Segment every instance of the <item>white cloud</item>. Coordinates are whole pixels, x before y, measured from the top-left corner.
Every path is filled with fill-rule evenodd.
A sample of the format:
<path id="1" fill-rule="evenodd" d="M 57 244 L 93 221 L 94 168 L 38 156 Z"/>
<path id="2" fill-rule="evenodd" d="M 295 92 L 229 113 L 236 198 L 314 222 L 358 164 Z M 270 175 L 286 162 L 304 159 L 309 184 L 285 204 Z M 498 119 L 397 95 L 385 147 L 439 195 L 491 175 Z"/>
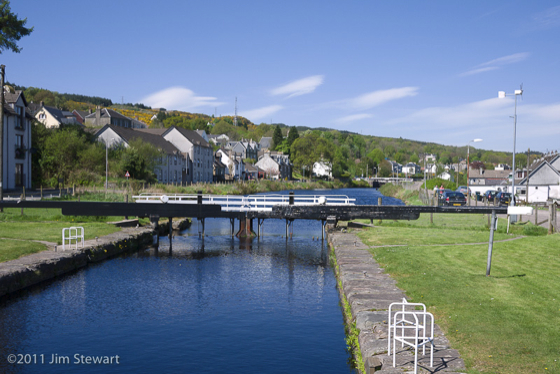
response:
<path id="1" fill-rule="evenodd" d="M 533 16 L 533 19 L 537 26 L 544 29 L 554 28 L 555 27 L 560 26 L 560 6 L 556 6 L 546 9 L 545 11 L 538 13 Z"/>
<path id="2" fill-rule="evenodd" d="M 300 96 L 305 94 L 312 93 L 316 88 L 322 84 L 324 80 L 324 76 L 320 75 L 315 75 L 291 82 L 285 85 L 276 88 L 270 91 L 271 95 L 288 95 L 288 97 Z"/>
<path id="3" fill-rule="evenodd" d="M 470 70 L 460 74 L 459 76 L 467 76 L 481 73 L 489 71 L 494 70 L 500 69 L 502 66 L 523 61 L 529 57 L 530 53 L 526 52 L 521 53 L 516 53 L 511 55 L 505 56 L 488 61 L 483 63 L 476 66 Z"/>
<path id="4" fill-rule="evenodd" d="M 358 114 L 350 115 L 345 117 L 339 118 L 335 120 L 335 123 L 344 124 L 345 124 L 357 121 L 362 119 L 371 118 L 372 116 L 371 114 L 367 114 L 363 113 L 364 114 Z"/>
<path id="5" fill-rule="evenodd" d="M 252 121 L 260 119 L 265 118 L 279 111 L 284 108 L 280 105 L 271 105 L 273 106 L 269 106 L 246 111 L 240 112 L 240 115 Z"/>
<path id="6" fill-rule="evenodd" d="M 406 97 L 418 95 L 418 87 L 403 87 L 401 88 L 395 88 L 391 89 L 374 91 L 352 99 L 347 100 L 347 104 L 352 107 L 361 110 L 370 109 L 390 101 L 400 99 Z"/>
<path id="7" fill-rule="evenodd" d="M 218 102 L 216 97 L 212 97 L 196 96 L 192 90 L 182 87 L 171 87 L 157 92 L 146 97 L 140 101 L 154 108 L 165 108 L 169 110 L 179 110 L 188 111 L 202 107 L 215 107 L 225 104 L 222 102 Z"/>

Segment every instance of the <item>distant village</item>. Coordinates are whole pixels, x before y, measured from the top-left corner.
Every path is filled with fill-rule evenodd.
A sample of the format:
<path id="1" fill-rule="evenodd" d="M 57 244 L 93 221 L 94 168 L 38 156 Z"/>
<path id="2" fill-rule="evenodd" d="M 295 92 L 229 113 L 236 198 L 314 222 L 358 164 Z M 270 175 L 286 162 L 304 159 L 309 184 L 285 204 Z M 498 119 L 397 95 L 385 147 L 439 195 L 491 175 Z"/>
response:
<path id="1" fill-rule="evenodd" d="M 94 111 L 65 111 L 38 103 L 28 103 L 21 92 L 5 92 L 4 119 L 4 189 L 13 189 L 24 186 L 31 189 L 31 122 L 36 119 L 48 128 L 57 128 L 63 125 L 78 125 L 93 133 L 95 140 L 104 143 L 107 148 L 123 146 L 127 148 L 131 141 L 139 139 L 161 150 L 162 154 L 157 161 L 154 173 L 159 183 L 172 184 L 208 183 L 241 180 L 256 180 L 260 178 L 283 179 L 292 179 L 293 166 L 287 154 L 272 150 L 272 137 L 262 137 L 258 142 L 251 140 L 232 141 L 226 134 L 209 135 L 203 130 L 191 130 L 179 127 L 155 129 L 137 119 L 127 117 L 112 109 L 99 107 Z M 528 167 L 512 171 L 508 164 L 497 164 L 493 171 L 471 166 L 468 171 L 469 185 L 476 190 L 490 189 L 505 190 L 511 183 L 511 177 L 515 178 L 516 195 L 524 201 L 528 189 L 530 202 L 545 201 L 550 198 L 560 196 L 560 155 L 556 152 L 550 152 L 535 160 Z M 388 159 L 394 175 L 407 177 L 428 175 L 455 182 L 458 173 L 467 171 L 467 162 L 463 160 L 456 164 L 438 165 L 435 154 L 426 154 L 419 163 L 400 164 Z M 332 166 L 327 162 L 316 162 L 313 167 L 313 177 L 332 179 Z M 374 171 L 368 171 L 365 177 L 375 177 Z"/>

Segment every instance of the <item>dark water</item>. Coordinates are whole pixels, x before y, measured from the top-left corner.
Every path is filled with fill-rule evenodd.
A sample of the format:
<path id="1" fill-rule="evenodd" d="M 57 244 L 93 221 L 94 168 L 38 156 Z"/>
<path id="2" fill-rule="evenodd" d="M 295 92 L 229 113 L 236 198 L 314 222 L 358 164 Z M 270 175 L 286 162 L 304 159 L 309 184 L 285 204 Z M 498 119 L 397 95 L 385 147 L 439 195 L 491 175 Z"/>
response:
<path id="1" fill-rule="evenodd" d="M 327 244 L 313 239 L 321 236 L 321 224 L 314 221 L 295 221 L 293 238 L 286 241 L 284 220 L 268 220 L 264 222 L 262 238 L 245 243 L 229 237 L 229 220 L 207 219 L 205 239 L 199 237 L 200 226 L 195 220 L 190 228 L 175 237 L 171 252 L 166 238 L 161 237 L 159 250 L 152 249 L 106 261 L 24 292 L 0 304 L 0 372 L 11 373 L 107 372 L 160 373 L 355 373 L 347 362 L 350 356 L 346 349 L 343 319 L 333 271 L 329 264 Z M 372 189 L 335 191 L 356 198 L 358 204 L 375 204 L 379 193 Z M 113 364 L 88 364 L 82 356 L 113 356 Z M 296 191 L 296 194 L 333 194 L 334 191 Z M 16 359 L 30 364 L 9 364 L 9 354 L 19 355 Z"/>

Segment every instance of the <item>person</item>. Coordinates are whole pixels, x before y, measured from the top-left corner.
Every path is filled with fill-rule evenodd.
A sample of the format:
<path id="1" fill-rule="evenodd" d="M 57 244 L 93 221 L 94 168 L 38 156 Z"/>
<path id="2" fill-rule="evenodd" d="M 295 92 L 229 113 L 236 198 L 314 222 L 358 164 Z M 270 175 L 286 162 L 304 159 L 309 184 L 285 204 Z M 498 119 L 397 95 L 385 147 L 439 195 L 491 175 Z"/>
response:
<path id="1" fill-rule="evenodd" d="M 443 193 L 444 188 L 443 184 L 440 186 L 440 189 Z"/>

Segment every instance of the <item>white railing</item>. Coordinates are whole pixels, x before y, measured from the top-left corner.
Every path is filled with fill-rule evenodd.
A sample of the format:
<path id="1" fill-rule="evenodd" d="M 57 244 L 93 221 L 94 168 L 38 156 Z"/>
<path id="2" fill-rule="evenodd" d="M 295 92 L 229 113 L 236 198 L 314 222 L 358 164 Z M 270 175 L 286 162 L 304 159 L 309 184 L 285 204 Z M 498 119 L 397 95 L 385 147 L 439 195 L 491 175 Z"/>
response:
<path id="1" fill-rule="evenodd" d="M 251 195 L 247 196 L 231 195 L 201 195 L 202 199 L 202 204 L 216 204 L 221 206 L 223 211 L 272 211 L 272 206 L 283 205 L 290 205 L 290 198 L 293 198 L 293 205 L 299 206 L 322 205 L 354 205 L 356 199 L 343 195 L 301 195 L 297 196 L 283 195 Z M 179 204 L 197 204 L 199 195 L 180 195 L 143 194 L 132 197 L 136 203 L 156 203 Z"/>
<path id="2" fill-rule="evenodd" d="M 84 227 L 71 227 L 69 228 L 63 228 L 62 233 L 62 238 L 63 250 L 65 250 L 67 240 L 70 247 L 72 246 L 72 241 L 75 241 L 75 245 L 76 251 L 78 248 L 78 243 L 81 243 L 81 247 L 84 248 Z"/>

